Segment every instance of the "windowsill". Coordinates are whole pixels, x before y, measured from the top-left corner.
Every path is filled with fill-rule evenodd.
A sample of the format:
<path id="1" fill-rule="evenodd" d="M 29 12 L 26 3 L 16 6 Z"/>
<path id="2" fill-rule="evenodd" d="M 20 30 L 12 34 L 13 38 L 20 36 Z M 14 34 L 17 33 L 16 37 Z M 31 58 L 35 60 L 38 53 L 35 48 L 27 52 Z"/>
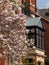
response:
<path id="1" fill-rule="evenodd" d="M 44 49 L 36 48 L 38 50 L 45 52 L 45 50 Z"/>

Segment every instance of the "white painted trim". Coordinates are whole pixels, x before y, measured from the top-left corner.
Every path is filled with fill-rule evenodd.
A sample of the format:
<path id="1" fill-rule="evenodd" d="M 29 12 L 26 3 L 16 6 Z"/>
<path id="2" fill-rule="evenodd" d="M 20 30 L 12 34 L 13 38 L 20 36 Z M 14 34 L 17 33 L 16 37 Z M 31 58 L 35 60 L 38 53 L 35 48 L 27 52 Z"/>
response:
<path id="1" fill-rule="evenodd" d="M 30 5 L 34 7 L 36 6 L 31 3 L 31 0 L 30 1 Z"/>

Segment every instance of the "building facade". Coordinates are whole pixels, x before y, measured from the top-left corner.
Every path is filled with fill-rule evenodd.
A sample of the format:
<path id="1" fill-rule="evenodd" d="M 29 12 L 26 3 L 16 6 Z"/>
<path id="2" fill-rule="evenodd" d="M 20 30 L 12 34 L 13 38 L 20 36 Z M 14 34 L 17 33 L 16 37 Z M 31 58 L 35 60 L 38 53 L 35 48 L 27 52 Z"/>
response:
<path id="1" fill-rule="evenodd" d="M 49 20 L 42 18 L 42 19 L 44 22 L 43 23 L 45 30 L 45 38 L 44 36 L 45 40 L 45 53 L 47 56 L 48 59 L 49 57 L 49 46 L 48 48 L 49 44 L 49 29 L 48 31 L 49 27 Z"/>
<path id="2" fill-rule="evenodd" d="M 49 46 L 48 48 L 49 44 L 49 29 L 48 31 L 49 27 L 49 9 L 41 9 L 40 11 L 39 9 L 39 14 L 42 18 L 45 29 L 45 52 L 47 56 L 48 59 L 49 57 Z"/>
<path id="3" fill-rule="evenodd" d="M 28 6 L 29 7 L 29 9 L 32 12 L 30 13 L 30 18 L 26 22 L 28 21 L 28 26 L 26 28 L 29 29 L 28 36 L 29 36 L 29 39 L 30 41 L 32 40 L 32 44 L 34 42 L 34 45 L 35 47 L 33 47 L 33 49 L 31 50 L 31 52 L 29 52 L 29 55 L 27 56 L 27 60 L 29 60 L 30 63 L 34 63 L 38 65 L 40 63 L 44 65 L 44 60 L 45 60 L 45 50 L 40 47 L 43 47 L 45 43 L 44 43 L 44 39 L 42 43 L 42 40 L 39 37 L 36 38 L 36 35 L 38 36 L 38 35 L 36 34 L 37 33 L 37 31 L 35 30 L 36 31 L 36 33 L 34 33 L 34 30 L 33 29 L 36 29 L 37 26 L 37 30 L 40 25 L 42 25 L 44 27 L 43 24 L 42 24 L 43 22 L 41 24 L 39 23 L 39 26 L 38 25 L 36 25 L 37 21 L 41 22 L 42 20 L 41 19 L 38 20 L 38 18 L 36 19 L 36 17 L 41 17 L 37 15 L 37 12 L 38 12 L 37 8 L 36 8 L 36 0 L 29 0 L 29 3 L 28 0 L 24 1 L 27 2 L 27 4 L 29 4 L 30 6 Z M 35 34 L 35 41 L 33 39 L 34 38 L 34 34 Z M 41 33 L 42 35 L 44 35 L 44 33 Z M 39 33 L 41 32 L 38 30 Z M 42 39 L 45 38 L 42 36 L 43 38 Z M 40 44 L 41 42 L 42 44 Z M 32 46 L 29 46 L 32 47 Z M 40 29 L 41 27 L 39 29 Z M 33 31 L 31 32 L 31 31 Z M 40 34 L 39 35 L 40 36 Z M 38 40 L 40 40 L 38 41 Z M 38 44 L 39 43 L 39 45 Z M 42 45 L 40 46 L 40 45 Z M 35 48 L 35 47 L 37 47 Z M 27 12 L 26 12 L 27 13 Z M 40 20 L 40 21 L 39 20 Z M 31 40 L 30 39 L 31 39 Z M 31 43 L 31 42 L 30 42 Z M 44 43 L 44 44 L 43 43 Z M 30 61 L 31 60 L 31 61 Z"/>
<path id="4" fill-rule="evenodd" d="M 40 19 L 40 17 L 35 17 L 33 18 L 29 17 L 26 22 L 26 28 L 30 31 L 28 32 L 27 32 L 26 36 L 27 34 L 28 45 L 29 43 L 31 44 L 27 47 L 32 49 L 30 51 L 28 54 L 30 55 L 28 55 L 28 59 L 32 59 L 33 60 L 32 63 L 35 63 L 37 65 L 39 64 L 39 62 L 44 65 L 45 54 L 44 47 L 44 31 L 45 31 L 43 27 L 42 22 Z"/>
<path id="5" fill-rule="evenodd" d="M 45 29 L 45 34 L 44 39 L 45 39 L 44 43 L 45 49 L 45 53 L 47 56 L 48 59 L 49 55 L 49 46 L 48 48 L 49 44 L 49 30 L 48 32 L 49 26 L 49 9 L 43 9 L 38 11 L 37 9 L 36 12 L 37 10 L 38 14 L 36 14 L 35 9 L 34 11 L 32 8 L 33 12 L 35 12 L 35 14 L 34 15 L 36 16 L 34 17 L 40 17 L 41 17 L 41 19 Z M 35 1 L 34 4 L 35 5 Z M 30 14 L 32 15 L 34 14 L 32 14 Z M 33 18 L 34 16 L 32 16 Z M 33 0 L 32 1 L 33 3 Z M 37 7 L 35 7 L 35 8 L 36 8 Z"/>
<path id="6" fill-rule="evenodd" d="M 35 64 L 38 65 L 42 64 L 43 65 L 45 64 L 45 60 L 44 62 L 45 58 L 45 51 L 47 56 L 48 56 L 48 49 L 47 51 L 48 47 L 46 47 L 48 44 L 47 45 L 48 41 L 48 36 L 49 34 L 47 33 L 48 31 L 48 27 L 49 29 L 48 25 L 48 21 L 41 17 L 41 19 L 39 15 L 37 15 L 36 1 L 37 0 L 22 0 L 19 2 L 17 3 L 20 4 L 19 6 L 20 6 L 23 8 L 19 8 L 18 10 L 19 11 L 15 13 L 20 14 L 23 12 L 21 11 L 26 12 L 24 13 L 28 15 L 26 16 L 30 15 L 30 17 L 28 17 L 27 21 L 26 19 L 26 26 L 27 24 L 26 28 L 28 31 L 26 33 L 28 44 L 29 44 L 28 49 L 28 54 L 26 58 L 24 59 L 25 58 L 21 58 L 26 61 L 23 61 L 24 63 L 26 65 L 25 63 L 29 63 L 31 65 Z M 6 61 L 4 61 L 3 60 L 3 64 L 5 62 L 5 65 L 8 65 L 7 62 L 8 61 L 6 57 Z M 20 2 L 21 4 L 22 2 L 25 7 L 24 8 L 21 6 Z M 28 8 L 27 11 L 26 9 L 25 11 L 26 4 Z M 44 39 L 45 37 L 45 42 L 44 43 Z M 46 28 L 46 33 L 45 31 Z M 29 9 L 29 13 L 28 11 Z M 44 48 L 45 46 L 45 50 Z M 25 10 L 22 10 L 23 9 Z M 45 36 L 44 35 L 45 33 Z M 47 36 L 47 34 L 48 34 L 48 35 Z M 1 62 L 1 64 L 2 64 L 2 63 Z"/>
<path id="7" fill-rule="evenodd" d="M 49 20 L 49 8 L 47 9 L 39 9 L 39 15 L 40 15 L 46 19 Z"/>

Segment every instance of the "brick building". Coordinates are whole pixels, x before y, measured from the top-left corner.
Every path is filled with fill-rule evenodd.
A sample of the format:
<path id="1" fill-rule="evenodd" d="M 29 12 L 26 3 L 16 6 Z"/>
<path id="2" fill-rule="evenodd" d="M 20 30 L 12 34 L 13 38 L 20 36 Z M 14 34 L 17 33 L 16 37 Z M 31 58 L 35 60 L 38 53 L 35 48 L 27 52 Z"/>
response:
<path id="1" fill-rule="evenodd" d="M 28 56 L 26 58 L 27 61 L 29 61 L 30 64 L 31 65 L 31 63 L 34 64 L 38 65 L 39 63 L 42 63 L 44 65 L 44 60 L 45 60 L 45 52 L 48 58 L 49 57 L 49 55 L 48 55 L 49 53 L 48 53 L 49 52 L 48 49 L 49 49 L 48 45 L 49 45 L 49 42 L 48 42 L 49 40 L 48 40 L 49 39 L 49 32 L 48 29 L 49 29 L 49 21 L 42 17 L 38 14 L 38 11 L 36 6 L 36 0 L 21 0 L 21 1 L 23 3 L 23 2 L 26 2 L 27 3 L 27 6 L 29 8 L 29 10 L 27 10 L 27 11 L 25 10 L 25 11 L 23 10 L 25 12 L 25 14 L 27 14 L 27 15 L 29 14 L 30 15 L 30 17 L 28 17 L 27 21 L 26 21 L 27 23 L 26 22 L 27 26 L 26 27 L 27 29 L 29 29 L 29 36 L 30 34 L 33 34 L 33 36 L 31 35 L 29 38 L 29 42 L 28 43 L 30 43 L 33 42 L 34 44 L 33 44 L 34 46 L 32 46 L 32 44 L 28 46 L 28 48 L 30 52 L 28 52 Z M 20 7 L 19 10 L 17 13 L 20 13 L 21 14 L 22 13 L 21 11 L 22 11 Z M 6 63 L 7 60 L 6 61 L 3 61 L 3 64 L 4 62 L 6 63 L 5 65 L 7 64 L 7 65 L 9 65 Z M 44 39 L 45 39 L 45 42 L 44 42 Z M 45 47 L 45 50 L 44 50 L 44 47 Z M 29 22 L 30 24 L 28 24 Z M 38 44 L 38 42 L 40 43 Z M 26 12 L 29 11 L 29 12 Z M 33 33 L 30 33 L 33 32 Z M 45 35 L 44 35 L 45 32 Z M 42 33 L 40 34 L 40 33 Z M 32 37 L 30 38 L 30 37 Z M 36 38 L 36 37 L 38 37 Z M 23 8 L 24 9 L 24 8 Z M 33 24 L 34 24 L 34 25 Z M 28 35 L 28 34 L 27 34 Z M 34 38 L 34 39 L 33 39 Z M 30 39 L 31 39 L 31 40 Z M 39 45 L 40 44 L 40 45 Z M 30 48 L 30 49 L 29 48 Z"/>
<path id="2" fill-rule="evenodd" d="M 45 53 L 47 56 L 48 59 L 49 57 L 49 29 L 48 31 L 49 27 L 49 20 L 48 20 L 44 18 L 42 18 L 45 29 L 45 38 L 44 36 L 45 40 Z"/>
<path id="3" fill-rule="evenodd" d="M 40 15 L 46 19 L 48 19 L 49 21 L 49 8 L 45 9 L 39 9 L 39 15 Z"/>
<path id="4" fill-rule="evenodd" d="M 48 19 L 49 19 L 48 17 L 49 17 L 49 12 L 48 13 L 49 9 L 43 9 L 42 12 L 38 12 L 37 8 L 36 8 L 36 0 L 29 0 L 30 1 L 29 4 L 30 6 L 29 7 L 30 10 L 31 10 L 31 14 L 30 14 L 32 17 L 41 17 L 42 22 L 44 26 L 44 29 L 45 29 L 45 36 L 44 36 L 44 47 L 45 47 L 45 53 L 48 59 L 49 58 L 49 31 L 48 30 L 49 29 L 49 20 Z M 27 3 L 28 1 L 26 1 Z M 42 13 L 43 11 L 44 13 Z M 34 2 L 32 3 L 32 2 Z M 31 4 L 30 4 L 31 3 Z M 40 10 L 41 11 L 41 10 Z M 43 10 L 44 10 L 44 11 Z M 41 14 L 42 13 L 42 14 Z M 42 15 L 43 14 L 43 15 Z"/>
<path id="5" fill-rule="evenodd" d="M 38 62 L 41 62 L 44 65 L 44 59 L 45 59 L 45 50 L 43 49 L 44 47 L 43 47 L 45 43 L 44 43 L 44 41 L 42 37 L 40 37 L 41 35 L 39 34 L 40 35 L 39 37 L 37 37 L 38 36 L 37 33 L 36 29 L 38 29 L 38 31 L 40 33 L 40 31 L 42 29 L 44 30 L 43 21 L 42 21 L 42 17 L 40 18 L 40 16 L 38 15 L 38 10 L 36 6 L 36 0 L 30 0 L 28 1 L 28 0 L 25 0 L 25 1 L 29 5 L 28 7 L 29 7 L 29 10 L 32 12 L 28 13 L 28 12 L 26 12 L 26 15 L 27 13 L 30 14 L 30 16 L 26 22 L 27 23 L 27 26 L 26 27 L 27 29 L 29 29 L 30 32 L 28 32 L 27 36 L 29 36 L 29 40 L 33 40 L 34 39 L 34 34 L 35 34 L 35 41 L 34 41 L 34 44 L 36 48 L 34 50 L 31 50 L 31 52 L 29 52 L 29 55 L 32 55 L 27 57 L 28 60 L 29 60 L 30 63 L 35 63 L 36 65 L 38 65 Z M 36 32 L 33 32 L 35 30 Z M 37 22 L 39 22 L 39 24 Z M 42 26 L 42 28 L 40 26 Z M 41 33 L 42 35 L 43 33 Z M 40 44 L 38 45 L 38 43 Z M 41 48 L 42 46 L 43 48 Z M 31 62 L 30 60 L 32 60 Z M 32 29 L 32 32 L 31 32 Z M 38 26 L 38 25 L 40 25 Z M 35 29 L 33 30 L 33 29 Z M 33 43 L 33 41 L 32 42 Z M 29 60 L 29 59 L 31 59 Z M 38 28 L 39 28 L 39 29 Z M 42 32 L 42 31 L 41 31 Z M 37 38 L 36 38 L 37 37 Z M 41 40 L 42 39 L 42 40 Z M 43 41 L 42 40 L 43 40 Z M 41 42 L 42 41 L 42 42 Z M 31 42 L 30 42 L 31 43 Z M 36 60 L 36 61 L 35 61 Z"/>
<path id="6" fill-rule="evenodd" d="M 47 56 L 48 59 L 49 57 L 49 46 L 48 48 L 49 44 L 49 8 L 47 9 L 41 9 L 39 10 L 39 14 L 42 18 L 44 20 L 43 24 L 44 22 L 45 32 L 45 52 Z"/>
<path id="7" fill-rule="evenodd" d="M 30 5 L 31 8 L 30 9 L 32 13 L 34 12 L 35 17 L 41 17 L 41 20 L 42 20 L 45 30 L 45 36 L 44 36 L 45 41 L 44 41 L 44 45 L 45 45 L 45 53 L 47 55 L 47 58 L 49 57 L 49 31 L 48 30 L 49 29 L 49 20 L 48 20 L 49 18 L 48 17 L 49 17 L 49 14 L 48 14 L 49 12 L 48 11 L 49 11 L 49 9 L 44 9 L 42 11 L 40 9 L 39 14 L 37 8 L 36 8 L 36 0 L 30 0 L 30 2 L 33 2 L 34 4 Z M 43 14 L 40 13 L 45 12 Z M 34 5 L 34 6 L 31 6 Z M 33 15 L 33 14 L 30 14 Z M 33 8 L 35 8 L 33 9 Z M 34 7 L 35 6 L 35 7 Z M 36 12 L 37 12 L 37 13 Z M 37 13 L 38 13 L 38 14 Z"/>
<path id="8" fill-rule="evenodd" d="M 32 4 L 30 9 L 33 10 L 31 11 L 35 13 L 33 14 L 37 17 L 41 17 L 41 19 L 43 23 L 45 30 L 45 34 L 44 39 L 45 39 L 44 43 L 45 47 L 45 55 L 46 53 L 48 59 L 49 56 L 49 29 L 48 31 L 49 27 L 49 19 L 48 21 L 49 17 L 48 19 L 49 15 L 49 11 L 48 13 L 49 9 L 43 9 L 42 12 L 41 11 L 40 9 L 39 14 L 37 14 L 36 15 L 36 11 L 38 13 L 38 10 L 35 9 L 37 9 L 36 6 L 36 0 L 32 0 L 32 3 L 33 1 L 35 8 L 34 6 L 34 11 L 32 8 Z M 41 14 L 43 11 L 45 13 Z M 31 0 L 30 1 L 31 3 Z"/>

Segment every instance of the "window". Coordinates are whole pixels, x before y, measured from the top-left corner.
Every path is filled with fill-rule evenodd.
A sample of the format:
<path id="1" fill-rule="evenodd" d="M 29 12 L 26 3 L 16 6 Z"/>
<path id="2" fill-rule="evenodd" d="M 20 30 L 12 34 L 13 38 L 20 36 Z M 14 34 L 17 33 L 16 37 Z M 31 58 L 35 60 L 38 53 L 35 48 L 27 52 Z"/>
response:
<path id="1" fill-rule="evenodd" d="M 41 49 L 44 49 L 44 32 L 42 30 L 38 29 L 36 29 L 36 46 Z"/>
<path id="2" fill-rule="evenodd" d="M 27 42 L 32 44 L 31 45 L 35 43 L 35 29 L 29 29 L 29 32 L 25 35 L 27 35 L 27 40 L 30 40 Z"/>
<path id="3" fill-rule="evenodd" d="M 25 0 L 24 1 L 22 0 L 22 5 L 23 3 L 24 7 L 22 7 L 22 13 L 28 16 L 30 16 L 31 11 L 30 10 L 28 4 L 29 3 L 25 1 Z"/>
<path id="4" fill-rule="evenodd" d="M 33 28 L 28 30 L 30 31 L 27 33 L 27 40 L 28 38 L 31 43 L 31 39 L 33 43 L 34 41 L 34 44 L 37 48 L 44 49 L 44 33 L 41 29 L 35 28 L 37 29 Z"/>
<path id="5" fill-rule="evenodd" d="M 42 47 L 40 48 L 44 49 L 44 37 L 42 37 L 42 46 L 41 44 Z"/>
<path id="6" fill-rule="evenodd" d="M 35 39 L 35 33 L 27 32 L 29 33 L 25 35 L 27 35 L 27 39 Z"/>
<path id="7" fill-rule="evenodd" d="M 49 16 L 49 12 L 46 12 L 45 15 L 48 16 Z"/>
<path id="8" fill-rule="evenodd" d="M 35 33 L 35 29 L 31 29 L 31 33 Z"/>

